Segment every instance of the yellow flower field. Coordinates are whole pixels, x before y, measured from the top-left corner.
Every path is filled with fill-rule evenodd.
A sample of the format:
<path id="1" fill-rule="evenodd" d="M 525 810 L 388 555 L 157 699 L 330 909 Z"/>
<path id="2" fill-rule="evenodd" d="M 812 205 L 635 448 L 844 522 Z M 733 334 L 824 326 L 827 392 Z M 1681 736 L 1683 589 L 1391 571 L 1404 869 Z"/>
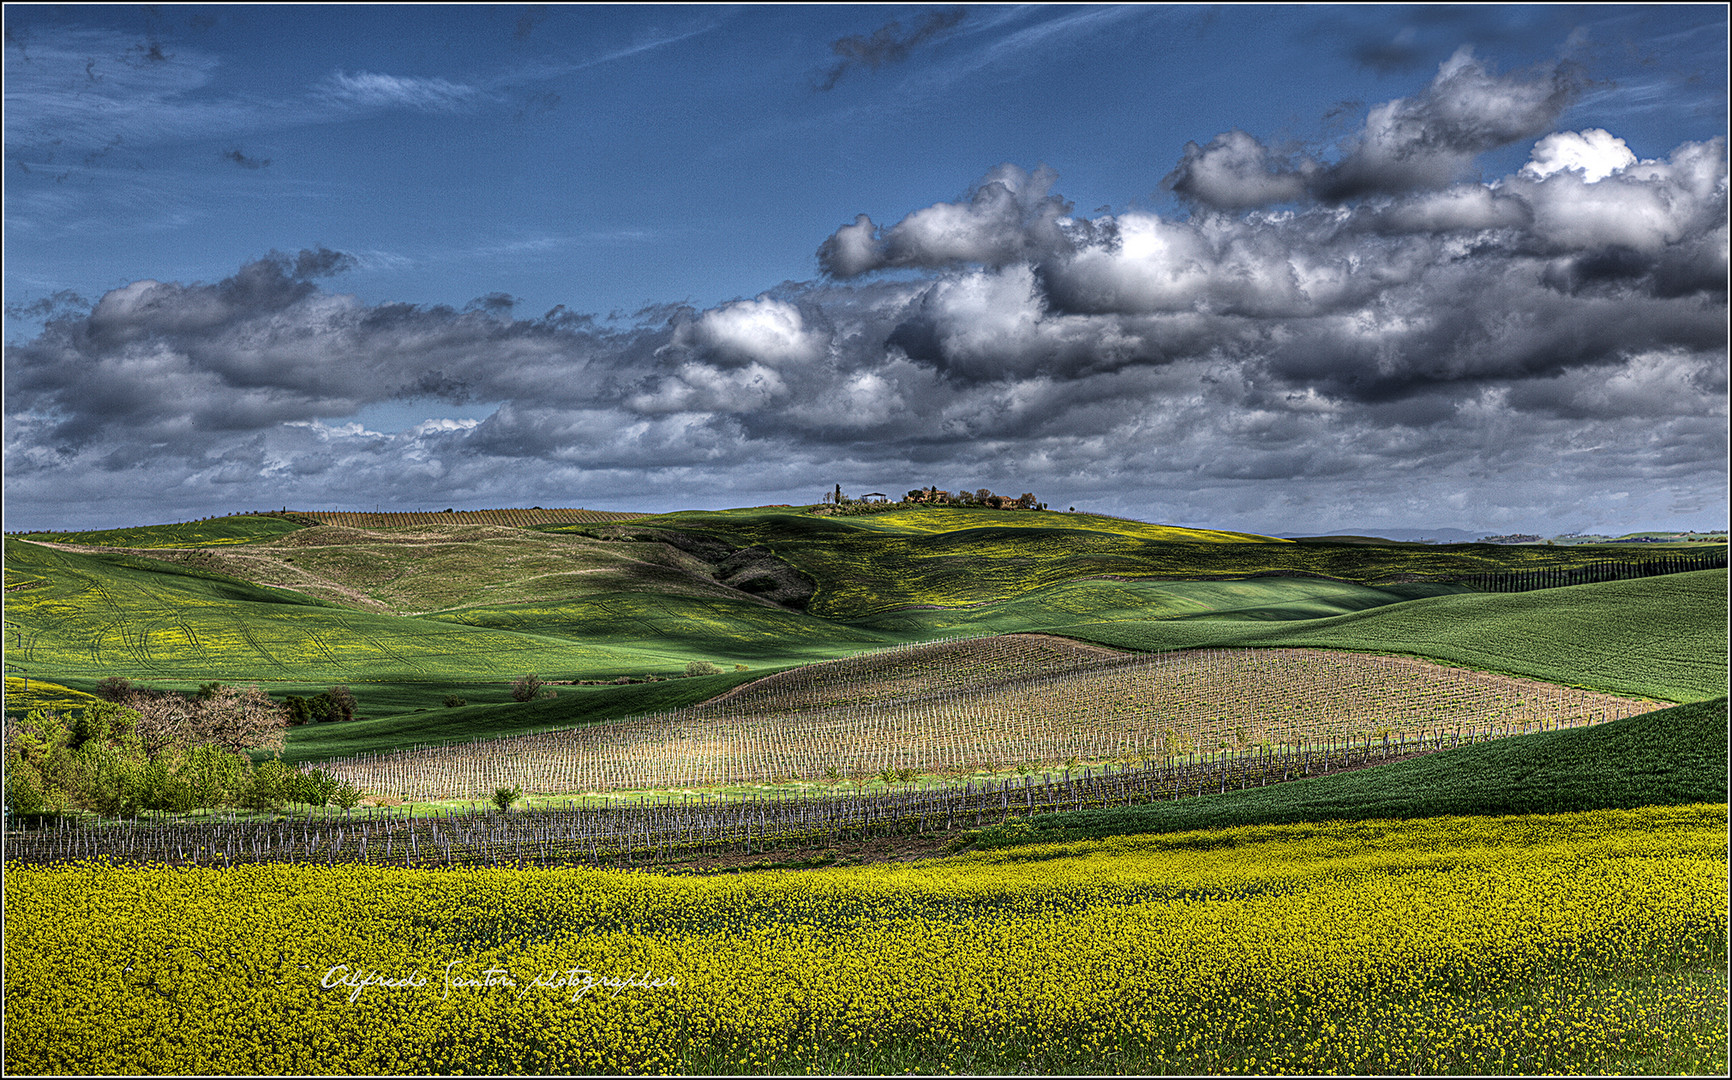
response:
<path id="1" fill-rule="evenodd" d="M 1629 1059 L 1632 1045 L 1660 1038 L 1711 1061 L 1723 1034 L 1727 919 L 1725 805 L 1540 816 L 1266 826 L 1000 850 L 935 862 L 703 877 L 572 869 L 405 870 L 363 866 L 253 865 L 226 870 L 115 866 L 9 867 L 5 881 L 6 1070 L 54 1073 L 364 1073 L 1053 1071 L 1284 1072 L 1593 1072 Z"/>

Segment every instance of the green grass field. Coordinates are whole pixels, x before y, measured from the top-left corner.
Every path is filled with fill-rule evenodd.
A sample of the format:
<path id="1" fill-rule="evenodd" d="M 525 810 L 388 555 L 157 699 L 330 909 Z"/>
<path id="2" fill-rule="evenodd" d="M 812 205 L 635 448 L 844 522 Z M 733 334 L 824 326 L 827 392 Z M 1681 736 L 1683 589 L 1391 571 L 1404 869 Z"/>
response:
<path id="1" fill-rule="evenodd" d="M 1470 593 L 1457 586 L 1395 579 L 1429 574 L 1572 565 L 1607 554 L 1578 548 L 1316 544 L 1159 526 L 1082 514 L 925 508 L 829 519 L 786 507 L 673 514 L 575 526 L 421 525 L 373 529 L 313 526 L 262 516 L 55 536 L 57 540 L 152 551 L 151 556 L 60 550 L 6 538 L 8 669 L 86 692 L 110 674 L 175 689 L 211 681 L 257 682 L 278 696 L 349 684 L 376 730 L 349 724 L 317 734 L 320 755 L 377 747 L 385 741 L 482 737 L 641 712 L 656 696 L 632 687 L 569 688 L 548 715 L 527 722 L 526 707 L 509 701 L 509 682 L 529 672 L 553 681 L 678 675 L 693 659 L 758 672 L 936 638 L 1043 630 L 1128 649 L 1302 646 L 1397 652 L 1616 693 L 1687 702 L 1721 694 L 1727 677 L 1724 570 L 1511 594 Z M 725 584 L 722 553 L 753 547 L 797 569 L 818 587 L 808 603 L 775 604 Z M 459 711 L 440 708 L 452 694 L 471 703 Z M 685 549 L 651 540 L 680 534 Z"/>
<path id="2" fill-rule="evenodd" d="M 1144 649 L 1203 644 L 1255 647 L 1298 646 L 1396 652 L 1598 690 L 1683 702 L 1724 694 L 1727 678 L 1727 571 L 1717 570 L 1508 594 L 1469 594 L 1429 597 L 1321 619 L 1259 624 L 1210 616 L 1181 622 L 1075 622 L 1064 632 L 1117 647 Z"/>

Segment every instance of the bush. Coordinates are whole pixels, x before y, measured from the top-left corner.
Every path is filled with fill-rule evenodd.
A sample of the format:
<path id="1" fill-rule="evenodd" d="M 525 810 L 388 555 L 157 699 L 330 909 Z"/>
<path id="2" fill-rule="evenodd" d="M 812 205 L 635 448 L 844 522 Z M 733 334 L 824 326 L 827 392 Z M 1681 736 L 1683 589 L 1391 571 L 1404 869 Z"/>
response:
<path id="1" fill-rule="evenodd" d="M 511 695 L 513 700 L 520 703 L 527 702 L 533 700 L 538 696 L 543 685 L 542 681 L 532 672 L 512 682 Z"/>
<path id="2" fill-rule="evenodd" d="M 517 786 L 496 788 L 492 798 L 493 804 L 501 811 L 507 811 L 511 806 L 521 795 L 521 785 Z"/>
<path id="3" fill-rule="evenodd" d="M 451 708 L 463 707 L 467 705 L 466 699 L 455 695 L 450 695 L 444 698 L 443 703 L 444 707 Z"/>
<path id="4" fill-rule="evenodd" d="M 359 804 L 362 796 L 358 787 L 349 781 L 342 781 L 335 790 L 331 797 L 333 803 L 345 811 L 349 811 Z"/>
<path id="5" fill-rule="evenodd" d="M 285 785 L 285 794 L 289 801 L 315 807 L 323 807 L 330 802 L 340 786 L 335 777 L 320 769 L 314 769 L 305 773 L 296 772 L 291 774 Z"/>
<path id="6" fill-rule="evenodd" d="M 312 718 L 312 712 L 308 699 L 297 695 L 287 695 L 284 700 L 282 708 L 291 726 L 297 726 L 310 722 Z"/>
<path id="7" fill-rule="evenodd" d="M 723 670 L 709 661 L 693 661 L 686 664 L 685 673 L 686 677 L 694 677 L 718 674 Z"/>

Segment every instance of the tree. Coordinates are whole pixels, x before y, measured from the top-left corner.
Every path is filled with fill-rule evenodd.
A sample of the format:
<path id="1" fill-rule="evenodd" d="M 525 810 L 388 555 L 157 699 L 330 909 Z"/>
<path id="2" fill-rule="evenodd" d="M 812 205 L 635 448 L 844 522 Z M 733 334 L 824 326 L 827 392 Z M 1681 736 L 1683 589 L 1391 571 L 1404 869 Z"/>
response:
<path id="1" fill-rule="evenodd" d="M 189 743 L 208 743 L 236 752 L 252 750 L 281 751 L 288 719 L 282 709 L 255 685 L 242 690 L 234 687 L 221 687 L 192 714 Z"/>
<path id="2" fill-rule="evenodd" d="M 124 701 L 132 689 L 132 685 L 129 679 L 117 676 L 111 676 L 103 679 L 96 686 L 94 691 L 96 696 L 105 700 L 118 703 Z"/>
<path id="3" fill-rule="evenodd" d="M 241 803 L 249 809 L 270 812 L 278 811 L 290 797 L 291 787 L 295 773 L 278 758 L 272 757 L 261 762 L 252 770 L 251 780 L 241 798 Z"/>
<path id="4" fill-rule="evenodd" d="M 131 722 L 147 756 L 153 759 L 171 748 L 185 748 L 201 743 L 212 743 L 236 751 L 257 749 L 280 750 L 290 714 L 255 685 L 244 689 L 207 683 L 212 688 L 206 697 L 194 698 L 171 692 L 129 687 L 119 714 L 103 712 L 120 706 L 107 702 L 89 707 L 75 722 L 74 749 L 91 736 L 125 740 L 126 712 L 136 718 Z M 320 699 L 307 703 L 314 719 L 319 719 Z M 333 704 L 325 705 L 333 711 L 341 711 Z"/>
<path id="5" fill-rule="evenodd" d="M 345 685 L 340 684 L 331 687 L 327 692 L 330 696 L 338 711 L 340 720 L 346 722 L 354 719 L 357 702 L 349 688 Z"/>
<path id="6" fill-rule="evenodd" d="M 717 674 L 722 670 L 718 666 L 708 661 L 695 660 L 686 664 L 685 673 L 686 677 L 694 677 Z"/>
<path id="7" fill-rule="evenodd" d="M 516 785 L 509 787 L 497 787 L 492 797 L 492 801 L 496 808 L 502 812 L 508 811 L 521 795 L 521 785 Z"/>
<path id="8" fill-rule="evenodd" d="M 243 754 L 208 743 L 189 747 L 181 758 L 180 769 L 191 787 L 193 808 L 205 809 L 236 804 L 245 792 L 251 777 L 252 766 L 249 759 Z"/>
<path id="9" fill-rule="evenodd" d="M 343 781 L 336 789 L 331 798 L 333 803 L 346 812 L 350 811 L 361 801 L 362 795 L 359 788 L 350 781 Z"/>
<path id="10" fill-rule="evenodd" d="M 530 701 L 537 697 L 543 685 L 542 681 L 535 674 L 530 673 L 512 682 L 511 695 L 514 701 L 521 703 Z"/>

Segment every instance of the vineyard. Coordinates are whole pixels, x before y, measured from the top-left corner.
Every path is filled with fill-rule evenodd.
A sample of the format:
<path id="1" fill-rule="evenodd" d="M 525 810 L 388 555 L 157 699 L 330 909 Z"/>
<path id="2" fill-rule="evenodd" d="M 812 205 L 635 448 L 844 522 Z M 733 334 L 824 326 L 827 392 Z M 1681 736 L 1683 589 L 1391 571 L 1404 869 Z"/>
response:
<path id="1" fill-rule="evenodd" d="M 575 806 L 503 815 L 478 808 L 416 818 L 410 810 L 353 815 L 323 809 L 268 822 L 235 818 L 208 823 L 138 821 L 88 828 L 60 819 L 53 828 L 24 832 L 8 839 L 8 858 L 23 864 L 72 862 L 104 856 L 122 861 L 224 866 L 248 863 L 363 863 L 424 866 L 584 863 L 635 866 L 739 853 L 754 854 L 794 845 L 868 841 L 875 838 L 940 833 L 1003 823 L 1012 815 L 1063 812 L 1217 793 L 1361 767 L 1420 751 L 1460 745 L 1454 736 L 1422 746 L 1414 739 L 1375 739 L 1146 764 L 1078 767 L 1071 775 L 1005 777 L 963 784 L 818 798 L 778 795 L 738 797 L 662 796 L 611 806 Z"/>
<path id="2" fill-rule="evenodd" d="M 624 521 L 648 516 L 642 513 L 603 511 L 580 509 L 502 509 L 469 511 L 413 512 L 313 511 L 288 511 L 284 515 L 315 520 L 321 524 L 357 528 L 382 528 L 408 526 L 474 524 L 526 527 L 541 525 L 566 525 Z"/>
<path id="3" fill-rule="evenodd" d="M 1126 657 L 1016 634 L 969 643 L 901 647 L 868 656 L 808 666 L 693 708 L 579 729 L 333 760 L 322 767 L 363 789 L 414 799 L 484 798 L 501 786 L 546 793 L 710 786 L 731 783 L 876 775 L 887 769 L 935 773 L 1105 760 L 1161 761 L 1256 757 L 1273 751 L 1371 740 L 1434 743 L 1597 723 L 1648 710 L 1651 703 L 1405 658 L 1299 649 L 1177 651 Z"/>
<path id="4" fill-rule="evenodd" d="M 1455 582 L 1489 592 L 1507 593 L 1649 577 L 1661 575 L 1727 568 L 1728 560 L 1725 550 L 1714 552 L 1637 560 L 1604 561 L 1571 568 L 1551 568 L 1511 573 L 1466 575 L 1455 578 Z"/>

